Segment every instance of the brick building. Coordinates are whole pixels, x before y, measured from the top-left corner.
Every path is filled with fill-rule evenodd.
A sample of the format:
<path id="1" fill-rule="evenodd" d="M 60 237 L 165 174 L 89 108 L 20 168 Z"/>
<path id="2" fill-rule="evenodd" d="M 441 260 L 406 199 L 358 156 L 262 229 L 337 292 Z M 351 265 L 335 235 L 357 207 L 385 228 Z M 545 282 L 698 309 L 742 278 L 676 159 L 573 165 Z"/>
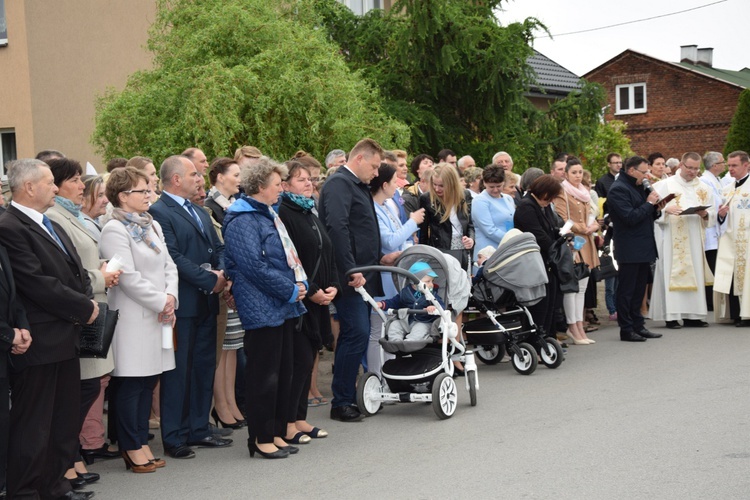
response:
<path id="1" fill-rule="evenodd" d="M 619 119 L 629 124 L 626 133 L 630 138 L 632 150 L 643 156 L 658 151 L 668 157 L 678 157 L 686 151 L 695 151 L 701 154 L 709 150 L 723 151 L 727 134 L 742 90 L 750 85 L 750 69 L 746 68 L 739 71 L 724 70 L 712 67 L 712 48 L 699 49 L 694 45 L 681 47 L 681 59 L 679 63 L 668 62 L 631 50 L 627 50 L 584 75 L 584 79 L 602 84 L 608 92 L 608 106 L 605 112 L 605 120 Z"/>

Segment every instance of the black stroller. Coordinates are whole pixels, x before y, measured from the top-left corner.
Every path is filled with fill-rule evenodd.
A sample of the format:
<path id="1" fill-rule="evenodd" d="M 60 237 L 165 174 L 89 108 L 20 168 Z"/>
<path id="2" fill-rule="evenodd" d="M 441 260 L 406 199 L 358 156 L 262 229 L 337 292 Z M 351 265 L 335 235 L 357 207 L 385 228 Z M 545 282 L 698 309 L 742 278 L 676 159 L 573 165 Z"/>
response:
<path id="1" fill-rule="evenodd" d="M 532 305 L 540 301 L 546 293 L 547 276 L 537 243 L 533 235 L 513 229 L 506 234 L 497 250 L 484 264 L 482 277 L 472 290 L 474 306 L 487 316 L 464 323 L 463 329 L 467 343 L 476 347 L 475 355 L 486 364 L 498 364 L 506 351 L 511 357 L 512 365 L 519 374 L 529 375 L 535 371 L 539 360 L 548 368 L 558 368 L 564 359 L 562 348 L 556 339 L 544 336 L 533 320 L 526 306 Z"/>
<path id="2" fill-rule="evenodd" d="M 440 419 L 450 418 L 457 408 L 457 386 L 452 376 L 454 372 L 454 360 L 464 364 L 466 389 L 469 393 L 471 406 L 476 406 L 478 385 L 477 368 L 472 351 L 468 350 L 457 339 L 458 330 L 451 310 L 443 309 L 433 293 L 413 274 L 407 270 L 416 262 L 426 262 L 438 276 L 434 281 L 438 286 L 437 292 L 447 305 L 449 294 L 449 274 L 452 267 L 447 260 L 453 258 L 430 246 L 416 245 L 404 251 L 397 260 L 394 267 L 380 266 L 371 266 L 352 269 L 349 273 L 376 271 L 391 273 L 397 290 L 401 290 L 408 283 L 416 285 L 418 289 L 436 309 L 435 314 L 438 327 L 439 337 L 431 340 L 409 342 L 389 340 L 388 333 L 391 326 L 409 314 L 424 314 L 424 310 L 401 309 L 384 311 L 379 310 L 373 298 L 361 287 L 355 290 L 370 304 L 383 320 L 381 339 L 382 380 L 374 373 L 368 372 L 361 375 L 357 384 L 357 401 L 360 412 L 367 416 L 373 415 L 379 411 L 382 404 L 388 402 L 419 402 L 432 403 L 433 410 Z M 384 351 L 395 355 L 395 359 L 385 360 Z"/>

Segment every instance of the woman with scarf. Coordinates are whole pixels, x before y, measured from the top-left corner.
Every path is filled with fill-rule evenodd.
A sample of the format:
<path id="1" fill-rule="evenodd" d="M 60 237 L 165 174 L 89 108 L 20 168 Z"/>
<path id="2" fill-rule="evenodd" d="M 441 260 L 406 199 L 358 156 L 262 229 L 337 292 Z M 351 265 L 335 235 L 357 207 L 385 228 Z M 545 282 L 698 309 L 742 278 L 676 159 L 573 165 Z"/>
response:
<path id="1" fill-rule="evenodd" d="M 339 291 L 338 275 L 331 241 L 323 225 L 318 218 L 312 195 L 314 191 L 312 179 L 314 173 L 301 161 L 293 159 L 286 163 L 288 175 L 282 185 L 284 189 L 279 208 L 279 216 L 287 229 L 290 237 L 296 248 L 304 249 L 299 256 L 308 277 L 308 293 L 303 303 L 308 311 L 296 325 L 293 338 L 294 365 L 287 425 L 286 441 L 297 444 L 306 444 L 313 438 L 325 438 L 329 433 L 306 422 L 312 372 L 316 369 L 317 354 L 325 339 L 331 336 L 331 326 L 328 306 Z"/>
<path id="2" fill-rule="evenodd" d="M 370 188 L 377 217 L 380 235 L 381 251 L 383 255 L 405 250 L 414 244 L 413 236 L 424 219 L 425 210 L 421 208 L 410 213 L 407 221 L 402 224 L 399 217 L 399 211 L 393 198 L 398 188 L 398 169 L 386 163 L 381 163 L 379 168 L 378 175 L 370 181 Z M 381 336 L 382 318 L 373 310 L 370 317 L 370 335 L 367 352 L 367 359 L 368 371 L 381 375 L 381 361 L 379 340 Z M 384 293 L 382 297 L 375 297 L 376 301 L 389 298 L 399 293 L 394 284 L 391 273 L 381 273 Z"/>
<path id="3" fill-rule="evenodd" d="M 584 261 L 590 270 L 599 265 L 599 261 L 594 236 L 599 227 L 591 202 L 591 196 L 589 188 L 582 184 L 583 176 L 583 168 L 579 159 L 573 157 L 569 157 L 566 164 L 566 178 L 562 183 L 563 191 L 554 201 L 555 209 L 560 217 L 566 222 L 571 221 L 573 224 L 571 230 L 574 235 L 582 237 L 586 242 L 579 251 L 574 253 L 575 262 Z M 587 337 L 583 322 L 585 294 L 588 285 L 589 277 L 579 280 L 579 291 L 575 293 L 564 293 L 563 298 L 563 306 L 568 326 L 567 334 L 576 345 L 586 345 L 596 343 Z"/>
<path id="4" fill-rule="evenodd" d="M 236 429 L 244 426 L 246 422 L 236 400 L 235 393 L 235 384 L 237 368 L 237 351 L 242 349 L 244 332 L 236 310 L 230 309 L 225 301 L 221 300 L 218 318 L 217 337 L 217 347 L 221 349 L 217 353 L 218 361 L 214 381 L 214 408 L 212 412 L 216 425 Z M 209 167 L 209 180 L 211 188 L 205 201 L 205 207 L 209 209 L 218 235 L 221 240 L 221 227 L 227 210 L 239 192 L 240 180 L 240 168 L 232 158 L 216 158 Z"/>
<path id="5" fill-rule="evenodd" d="M 163 459 L 155 458 L 148 444 L 149 422 L 153 390 L 160 374 L 175 368 L 174 350 L 170 343 L 178 297 L 178 277 L 177 270 L 164 241 L 162 229 L 148 212 L 151 191 L 148 176 L 131 166 L 112 171 L 106 185 L 106 195 L 113 207 L 110 217 L 103 227 L 100 245 L 101 256 L 108 259 L 116 257 L 123 263 L 119 286 L 110 290 L 108 296 L 109 308 L 119 310 L 119 318 L 113 340 L 115 369 L 112 375 L 115 389 L 118 443 L 127 468 L 137 473 L 153 472 L 167 464 Z"/>
<path id="6" fill-rule="evenodd" d="M 224 220 L 225 258 L 226 269 L 233 284 L 232 292 L 245 331 L 244 348 L 247 358 L 246 380 L 247 396 L 248 447 L 251 457 L 257 453 L 264 458 L 286 458 L 300 449 L 285 442 L 294 362 L 293 334 L 300 317 L 306 311 L 302 301 L 307 293 L 307 276 L 291 239 L 284 224 L 272 207 L 276 204 L 282 191 L 282 180 L 287 174 L 286 167 L 263 157 L 255 166 L 242 172 L 241 183 L 244 193 L 228 209 Z"/>
<path id="7" fill-rule="evenodd" d="M 106 263 L 100 259 L 98 241 L 87 228 L 81 208 L 84 196 L 84 184 L 81 180 L 82 168 L 79 162 L 71 159 L 64 158 L 49 161 L 48 164 L 53 174 L 55 184 L 58 188 L 58 193 L 55 199 L 55 205 L 45 212 L 49 219 L 58 223 L 70 238 L 74 245 L 84 267 L 88 272 L 95 300 L 102 302 L 107 302 L 106 290 L 117 285 L 120 272 L 106 272 Z M 101 379 L 114 369 L 111 353 L 106 359 L 84 358 L 80 360 L 81 372 L 81 428 L 88 412 L 101 392 Z M 75 487 L 81 488 L 85 483 L 90 483 L 99 479 L 99 474 L 89 473 L 86 469 L 80 455 L 65 475 Z"/>

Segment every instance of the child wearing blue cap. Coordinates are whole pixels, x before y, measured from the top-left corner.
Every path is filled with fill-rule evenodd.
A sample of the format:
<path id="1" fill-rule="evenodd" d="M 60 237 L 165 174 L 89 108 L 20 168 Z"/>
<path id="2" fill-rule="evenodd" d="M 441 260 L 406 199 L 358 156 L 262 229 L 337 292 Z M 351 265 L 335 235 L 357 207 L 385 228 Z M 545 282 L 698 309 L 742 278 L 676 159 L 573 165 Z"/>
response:
<path id="1" fill-rule="evenodd" d="M 434 312 L 435 308 L 417 288 L 415 284 L 409 284 L 403 288 L 399 294 L 378 303 L 381 310 L 394 309 L 426 309 L 426 314 L 412 314 L 408 316 L 408 326 L 402 321 L 393 322 L 388 333 L 389 341 L 401 340 L 418 341 L 427 340 L 435 329 L 435 321 L 438 317 L 427 313 Z M 441 306 L 446 307 L 441 299 L 437 296 L 434 281 L 438 276 L 432 269 L 427 262 L 417 261 L 409 268 L 409 272 L 413 274 L 432 291 Z"/>

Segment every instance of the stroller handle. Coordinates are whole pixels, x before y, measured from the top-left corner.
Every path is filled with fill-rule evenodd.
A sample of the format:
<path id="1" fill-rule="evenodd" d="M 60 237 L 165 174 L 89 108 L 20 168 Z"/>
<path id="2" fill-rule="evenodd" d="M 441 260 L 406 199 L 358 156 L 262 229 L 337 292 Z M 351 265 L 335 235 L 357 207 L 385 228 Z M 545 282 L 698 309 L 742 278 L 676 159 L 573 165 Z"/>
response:
<path id="1" fill-rule="evenodd" d="M 356 273 L 379 272 L 386 272 L 398 274 L 404 276 L 414 283 L 420 282 L 420 279 L 408 271 L 398 267 L 376 265 L 374 266 L 367 266 L 352 268 L 346 272 L 346 277 Z"/>

